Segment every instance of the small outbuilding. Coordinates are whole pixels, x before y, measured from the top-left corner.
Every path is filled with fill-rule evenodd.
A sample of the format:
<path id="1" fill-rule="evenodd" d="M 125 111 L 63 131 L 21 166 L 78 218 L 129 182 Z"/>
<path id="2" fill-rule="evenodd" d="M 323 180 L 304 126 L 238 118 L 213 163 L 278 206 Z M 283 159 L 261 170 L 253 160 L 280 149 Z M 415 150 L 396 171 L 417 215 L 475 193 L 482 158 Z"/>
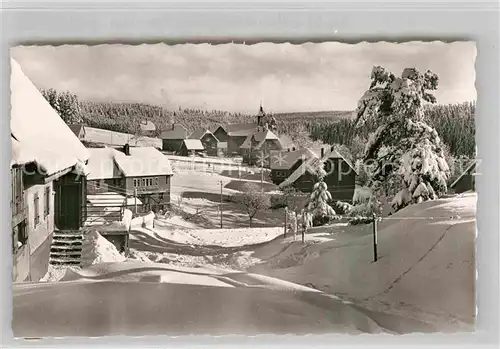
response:
<path id="1" fill-rule="evenodd" d="M 180 155 L 182 156 L 186 156 L 198 154 L 204 152 L 205 149 L 202 143 L 199 139 L 187 139 L 183 141 L 183 142 L 180 149 Z"/>

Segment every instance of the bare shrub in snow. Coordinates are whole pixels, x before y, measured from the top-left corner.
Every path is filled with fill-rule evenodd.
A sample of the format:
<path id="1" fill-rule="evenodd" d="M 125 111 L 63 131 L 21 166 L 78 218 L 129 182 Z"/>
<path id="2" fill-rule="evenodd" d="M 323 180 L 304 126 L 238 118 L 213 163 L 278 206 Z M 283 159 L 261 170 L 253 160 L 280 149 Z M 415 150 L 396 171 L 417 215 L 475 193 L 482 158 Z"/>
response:
<path id="1" fill-rule="evenodd" d="M 257 213 L 262 210 L 266 209 L 270 207 L 270 198 L 267 194 L 263 193 L 258 185 L 251 183 L 246 183 L 243 187 L 243 193 L 239 193 L 233 196 L 233 200 L 243 205 L 249 217 L 249 222 L 251 228 L 252 225 L 252 220 Z"/>
<path id="2" fill-rule="evenodd" d="M 399 209 L 411 203 L 434 199 L 446 192 L 446 182 L 449 175 L 449 170 L 443 150 L 443 146 L 437 132 L 423 121 L 425 103 L 436 103 L 435 97 L 429 92 L 437 89 L 438 76 L 430 71 L 422 73 L 413 68 L 406 68 L 399 78 L 380 67 L 374 67 L 372 71 L 372 84 L 358 103 L 356 122 L 358 126 L 368 122 L 376 122 L 379 126 L 370 136 L 364 152 L 363 160 L 367 167 L 368 179 L 374 195 L 381 192 L 388 196 L 394 197 L 393 207 Z"/>

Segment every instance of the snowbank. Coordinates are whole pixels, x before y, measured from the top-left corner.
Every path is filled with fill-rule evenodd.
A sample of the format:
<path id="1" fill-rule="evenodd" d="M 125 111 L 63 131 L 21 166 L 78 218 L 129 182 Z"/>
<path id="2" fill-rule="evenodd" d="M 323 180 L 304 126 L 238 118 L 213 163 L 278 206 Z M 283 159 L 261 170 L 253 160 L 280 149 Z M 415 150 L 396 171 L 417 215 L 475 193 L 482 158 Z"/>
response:
<path id="1" fill-rule="evenodd" d="M 99 234 L 97 231 L 93 230 L 86 234 L 83 242 L 82 255 L 82 259 L 81 264 L 83 267 L 92 265 L 100 263 L 115 262 L 122 262 L 126 259 L 123 255 L 119 253 L 115 246 L 110 242 Z"/>

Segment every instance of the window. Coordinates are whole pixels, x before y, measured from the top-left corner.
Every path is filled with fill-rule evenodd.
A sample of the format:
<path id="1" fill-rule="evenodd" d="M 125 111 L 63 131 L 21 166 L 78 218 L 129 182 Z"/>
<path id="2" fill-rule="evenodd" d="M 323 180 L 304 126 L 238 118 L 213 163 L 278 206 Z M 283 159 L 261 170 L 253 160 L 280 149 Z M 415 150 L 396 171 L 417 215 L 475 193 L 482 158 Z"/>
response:
<path id="1" fill-rule="evenodd" d="M 141 183 L 143 187 L 146 186 L 146 180 L 143 178 L 141 182 Z"/>
<path id="2" fill-rule="evenodd" d="M 34 196 L 34 227 L 35 227 L 39 224 L 40 220 L 39 211 L 39 198 L 38 193 L 35 193 Z"/>
<path id="3" fill-rule="evenodd" d="M 13 235 L 13 251 L 15 252 L 22 246 L 27 244 L 28 237 L 27 234 L 25 223 L 27 221 L 23 221 L 20 223 L 12 229 Z"/>
<path id="4" fill-rule="evenodd" d="M 44 199 L 45 204 L 44 207 L 44 217 L 47 217 L 50 213 L 50 197 L 51 191 L 50 186 L 48 186 L 45 188 Z"/>
<path id="5" fill-rule="evenodd" d="M 159 178 L 157 177 L 155 177 L 155 185 L 158 186 L 159 184 Z"/>

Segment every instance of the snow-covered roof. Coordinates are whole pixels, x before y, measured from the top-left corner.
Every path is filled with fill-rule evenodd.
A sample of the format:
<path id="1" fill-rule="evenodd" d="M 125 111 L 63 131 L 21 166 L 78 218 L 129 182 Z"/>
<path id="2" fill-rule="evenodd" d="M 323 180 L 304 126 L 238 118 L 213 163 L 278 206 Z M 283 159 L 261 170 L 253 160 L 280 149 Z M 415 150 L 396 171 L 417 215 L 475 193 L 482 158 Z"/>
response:
<path id="1" fill-rule="evenodd" d="M 259 149 L 264 143 L 265 141 L 272 140 L 276 140 L 280 142 L 279 138 L 271 131 L 269 130 L 255 130 L 257 131 L 253 133 L 247 136 L 247 137 L 240 147 L 240 148 L 244 149 L 248 149 L 252 146 L 252 142 L 256 142 L 257 144 L 253 146 L 255 149 Z"/>
<path id="2" fill-rule="evenodd" d="M 171 175 L 173 174 L 170 162 L 164 154 L 152 147 L 130 147 L 130 156 L 124 153 L 116 150 L 114 159 L 118 167 L 126 177 L 150 176 Z"/>
<path id="3" fill-rule="evenodd" d="M 156 127 L 154 123 L 148 120 L 149 121 L 145 121 L 141 122 L 140 127 L 141 130 L 144 131 L 155 131 L 156 129 Z"/>
<path id="4" fill-rule="evenodd" d="M 247 136 L 254 133 L 257 127 L 257 123 L 239 123 L 235 124 L 229 124 L 222 126 L 221 127 L 226 131 L 229 136 Z"/>
<path id="5" fill-rule="evenodd" d="M 11 58 L 11 133 L 19 142 L 18 146 L 22 149 L 29 149 L 31 155 L 48 176 L 72 167 L 80 162 L 86 162 L 89 157 L 89 152 L 57 113 L 50 105 L 23 72 L 20 66 L 15 60 Z"/>
<path id="6" fill-rule="evenodd" d="M 89 149 L 91 155 L 88 166 L 89 175 L 87 176 L 88 180 L 94 180 L 118 178 L 123 176 L 128 177 L 167 175 L 173 175 L 170 162 L 166 156 L 156 149 L 152 147 L 130 147 L 130 156 L 114 148 L 95 148 Z"/>
<path id="7" fill-rule="evenodd" d="M 121 177 L 121 173 L 114 160 L 115 153 L 118 152 L 116 149 L 105 147 L 107 148 L 88 148 L 90 155 L 87 167 L 89 171 L 89 175 L 87 177 L 88 180 L 95 180 L 106 179 L 119 178 Z"/>
<path id="8" fill-rule="evenodd" d="M 185 141 L 184 139 L 184 144 L 188 150 L 204 150 L 204 146 L 203 145 L 199 139 L 186 139 Z"/>
<path id="9" fill-rule="evenodd" d="M 11 167 L 15 165 L 21 166 L 31 162 L 34 162 L 34 156 L 31 154 L 29 152 L 26 148 L 22 148 L 20 143 L 18 140 L 11 136 L 12 150 L 12 155 L 10 165 Z"/>

